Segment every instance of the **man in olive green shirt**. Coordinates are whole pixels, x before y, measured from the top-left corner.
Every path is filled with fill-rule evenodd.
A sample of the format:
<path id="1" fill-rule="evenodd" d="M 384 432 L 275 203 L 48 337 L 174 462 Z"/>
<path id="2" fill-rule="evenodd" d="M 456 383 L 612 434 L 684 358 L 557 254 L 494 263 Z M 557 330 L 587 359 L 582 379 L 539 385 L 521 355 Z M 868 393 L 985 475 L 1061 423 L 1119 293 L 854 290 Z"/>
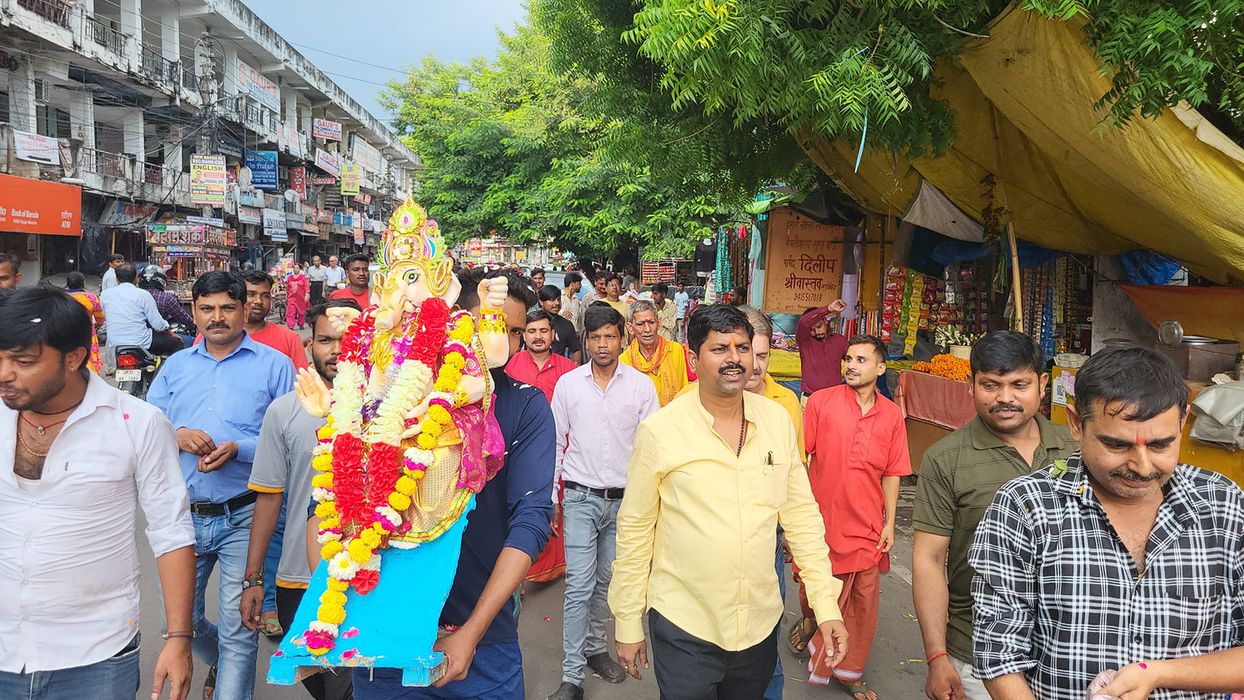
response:
<path id="1" fill-rule="evenodd" d="M 977 525 L 1001 484 L 1073 454 L 1077 448 L 1066 427 L 1052 423 L 1038 413 L 1048 382 L 1041 349 L 1030 337 L 1010 330 L 988 333 L 972 348 L 970 385 L 978 417 L 933 445 L 925 454 L 920 471 L 914 517 L 913 592 L 928 665 L 925 695 L 934 700 L 989 700 L 989 694 L 972 670 L 972 571 L 967 559 Z"/>

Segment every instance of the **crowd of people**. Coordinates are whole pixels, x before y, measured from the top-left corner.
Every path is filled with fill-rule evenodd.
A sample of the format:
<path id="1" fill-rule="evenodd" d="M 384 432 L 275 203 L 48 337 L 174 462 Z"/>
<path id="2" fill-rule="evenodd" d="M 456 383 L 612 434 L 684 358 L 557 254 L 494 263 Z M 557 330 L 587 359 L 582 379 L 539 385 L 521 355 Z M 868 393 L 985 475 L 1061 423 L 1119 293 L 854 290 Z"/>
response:
<path id="1" fill-rule="evenodd" d="M 875 337 L 834 334 L 831 320 L 847 308 L 841 300 L 805 313 L 797 325 L 804 370 L 800 396 L 768 375 L 773 327 L 760 309 L 726 304 L 691 306 L 685 290 L 659 284 L 642 294 L 616 274 L 568 272 L 561 288 L 545 284 L 545 273 L 464 269 L 458 307 L 478 314 L 480 280 L 504 275 L 510 361 L 493 375 L 494 409 L 506 445 L 505 465 L 477 496 L 452 588 L 441 615 L 446 669 L 432 688 L 405 688 L 395 669 L 320 672 L 302 682 L 313 698 L 522 698 L 525 678 L 516 625 L 523 582 L 565 578 L 561 683 L 549 700 L 581 700 L 589 673 L 614 684 L 653 670 L 663 698 L 781 698 L 786 674 L 817 684 L 839 683 L 853 700 L 877 700 L 866 678 L 896 531 L 900 481 L 913 473 L 902 412 L 878 387 L 886 371 L 886 347 Z M 0 698 L 131 698 L 139 687 L 137 510 L 141 507 L 159 578 L 164 631 L 151 692 L 181 699 L 191 694 L 192 653 L 211 667 L 201 686 L 205 698 L 248 700 L 254 692 L 259 635 L 288 632 L 319 557 L 310 459 L 324 419 L 310 415 L 297 400 L 297 373 L 332 384 L 343 337 L 332 310 L 365 308 L 370 302 L 368 259 L 355 256 L 293 269 L 294 289 L 307 303 L 287 312 L 286 326 L 268 322 L 275 280 L 264 272 L 208 272 L 194 281 L 190 318 L 175 318 L 158 275 L 113 259 L 97 297 L 73 274 L 64 290 L 44 285 L 0 291 L 0 438 L 9 446 L 0 478 L 0 626 Z M 1068 429 L 1040 415 L 1049 377 L 1039 345 L 1021 332 L 995 331 L 972 347 L 970 387 L 977 416 L 925 452 L 917 481 L 911 570 L 930 699 L 1222 698 L 1244 687 L 1244 500 L 1229 479 L 1179 461 L 1187 388 L 1166 356 L 1139 346 L 1102 350 L 1080 369 Z M 99 375 L 96 328 L 106 317 L 109 339 L 172 352 L 143 400 L 120 393 Z M 788 563 L 802 615 L 782 628 Z M 782 645 L 808 663 L 806 675 L 781 668 Z M 15 262 L 0 258 L 0 289 L 20 280 Z M 209 577 L 219 567 L 218 609 L 207 611 Z"/>

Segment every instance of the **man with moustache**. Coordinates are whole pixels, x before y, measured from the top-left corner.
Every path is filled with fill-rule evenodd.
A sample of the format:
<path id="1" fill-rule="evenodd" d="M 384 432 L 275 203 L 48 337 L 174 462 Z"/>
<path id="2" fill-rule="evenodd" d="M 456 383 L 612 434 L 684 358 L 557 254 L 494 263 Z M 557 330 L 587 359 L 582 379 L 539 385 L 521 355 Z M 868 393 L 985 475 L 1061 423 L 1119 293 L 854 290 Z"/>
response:
<path id="1" fill-rule="evenodd" d="M 563 626 L 564 656 L 561 685 L 549 700 L 582 700 L 585 666 L 610 683 L 621 683 L 627 674 L 608 654 L 605 624 L 609 616 L 606 598 L 614 561 L 617 517 L 627 480 L 627 468 L 638 425 L 660 407 L 653 383 L 637 370 L 618 362 L 622 350 L 623 318 L 608 306 L 589 307 L 584 320 L 590 362 L 569 372 L 557 384 L 552 405 L 557 434 L 556 475 L 565 485 L 553 519 L 562 516 L 566 555 L 566 579 Z M 554 503 L 559 501 L 558 491 L 554 491 Z"/>
<path id="2" fill-rule="evenodd" d="M 313 471 L 311 467 L 312 450 L 317 446 L 317 431 L 325 424 L 325 418 L 309 415 L 302 407 L 295 390 L 272 401 L 264 417 L 248 487 L 257 494 L 250 534 L 246 569 L 273 580 L 279 626 L 289 630 L 312 573 L 308 564 L 306 532 L 300 527 L 291 527 L 278 534 L 278 521 L 282 524 L 286 498 L 293 512 L 300 513 L 311 500 Z M 353 300 L 338 299 L 310 308 L 307 317 L 312 333 L 310 348 L 315 371 L 305 370 L 300 375 L 301 382 L 309 375 L 330 387 L 337 373 L 337 361 L 345 328 L 330 315 L 333 309 L 359 310 Z M 304 687 L 318 700 L 344 700 L 350 697 L 350 674 L 327 672 L 313 675 L 303 680 Z M 264 588 L 252 587 L 242 591 L 240 614 L 244 625 L 252 631 L 261 631 L 264 626 Z M 265 563 L 275 536 L 281 538 L 279 565 L 275 570 Z"/>
<path id="3" fill-rule="evenodd" d="M 552 329 L 551 353 L 570 359 L 576 366 L 582 363 L 582 347 L 578 332 L 574 324 L 568 319 L 561 315 L 563 300 L 563 296 L 560 290 L 554 285 L 545 285 L 537 288 L 540 308 L 549 313 Z"/>
<path id="4" fill-rule="evenodd" d="M 970 388 L 978 417 L 931 446 L 922 459 L 913 519 L 913 594 L 927 661 L 926 695 L 932 700 L 989 700 L 989 695 L 973 668 L 972 575 L 968 554 L 980 519 L 1003 483 L 1073 454 L 1077 446 L 1066 428 L 1042 417 L 1038 411 L 1048 382 L 1041 349 L 1031 337 L 1015 331 L 995 331 L 986 335 L 972 347 Z"/>
<path id="5" fill-rule="evenodd" d="M 0 698 L 38 698 L 42 700 L 133 699 L 140 686 L 139 654 L 140 575 L 135 530 L 141 506 L 149 545 L 155 557 L 167 624 L 163 647 L 156 660 L 152 698 L 162 694 L 167 683 L 171 700 L 185 700 L 190 687 L 195 535 L 178 466 L 174 429 L 157 409 L 112 387 L 87 369 L 93 329 L 87 310 L 67 293 L 48 287 L 35 287 L 0 296 L 0 460 L 0 616 Z"/>
<path id="6" fill-rule="evenodd" d="M 617 526 L 617 554 L 608 600 L 616 619 L 617 654 L 626 671 L 638 679 L 648 662 L 642 617 L 647 608 L 657 677 L 663 697 L 737 700 L 761 698 L 774 672 L 782 607 L 773 560 L 779 521 L 803 575 L 820 627 L 834 647 L 834 664 L 848 652 L 847 634 L 836 602 L 842 585 L 832 574 L 822 521 L 811 492 L 789 415 L 778 405 L 744 389 L 753 370 L 752 327 L 739 309 L 718 304 L 700 309 L 691 318 L 688 333 L 695 368 L 702 378 L 696 391 L 679 397 L 640 424 L 635 440 Z"/>
<path id="7" fill-rule="evenodd" d="M 683 346 L 659 335 L 659 313 L 654 303 L 648 300 L 640 300 L 632 304 L 629 310 L 630 315 L 629 332 L 634 339 L 622 354 L 621 361 L 647 375 L 655 385 L 662 406 L 667 404 L 689 383 L 696 379 Z"/>
<path id="8" fill-rule="evenodd" d="M 850 653 L 837 665 L 826 664 L 824 643 L 816 634 L 801 583 L 801 604 L 805 616 L 789 633 L 791 647 L 799 651 L 805 644 L 812 655 L 810 683 L 827 684 L 832 676 L 856 700 L 876 700 L 863 678 L 877 626 L 880 598 L 880 576 L 889 570 L 889 553 L 894 543 L 900 478 L 911 474 L 904 417 L 897 405 L 877 392 L 877 380 L 885 371 L 885 345 L 874 336 L 858 335 L 849 338 L 845 355 L 844 384 L 819 390 L 808 400 L 805 412 L 806 449 L 810 456 L 809 480 L 824 522 L 834 573 L 844 585 L 839 603 L 851 641 Z"/>
<path id="9" fill-rule="evenodd" d="M 846 349 L 846 338 L 842 335 L 829 330 L 829 320 L 846 311 L 846 304 L 840 298 L 825 307 L 808 309 L 797 321 L 796 336 L 801 361 L 802 393 L 805 398 L 821 389 L 842 384 L 841 363 Z"/>
<path id="10" fill-rule="evenodd" d="M 1168 357 L 1143 346 L 1107 349 L 1094 354 L 1077 373 L 1074 408 L 1068 411 L 1072 435 L 1080 441 L 1081 451 L 1002 485 L 978 526 L 969 561 L 977 573 L 973 581 L 975 667 L 993 697 L 1021 700 L 1079 700 L 1087 696 L 1126 700 L 1217 700 L 1244 687 L 1244 555 L 1244 493 L 1227 477 L 1179 462 L 1182 428 L 1187 415 L 1187 386 Z M 1093 682 L 1099 674 L 1120 669 L 1109 682 Z"/>
<path id="11" fill-rule="evenodd" d="M 506 365 L 506 373 L 516 380 L 540 389 L 551 403 L 553 398 L 554 388 L 561 377 L 576 367 L 575 362 L 553 351 L 554 335 L 554 314 L 544 309 L 535 309 L 527 313 L 527 321 L 524 336 L 525 349 L 514 355 Z"/>
<path id="12" fill-rule="evenodd" d="M 212 271 L 199 276 L 192 288 L 193 312 L 204 341 L 167 359 L 152 383 L 147 400 L 162 411 L 176 428 L 182 474 L 187 488 L 196 537 L 196 574 L 194 604 L 194 652 L 211 667 L 205 685 L 205 696 L 211 697 L 219 686 L 221 698 L 249 700 L 253 694 L 258 637 L 243 626 L 239 612 L 242 589 L 264 586 L 261 574 L 245 570 L 250 528 L 257 494 L 247 487 L 264 413 L 272 401 L 292 390 L 294 369 L 287 357 L 249 337 L 245 329 L 247 287 L 240 276 L 227 271 Z M 218 623 L 212 624 L 205 617 L 206 586 L 217 562 L 220 566 Z"/>

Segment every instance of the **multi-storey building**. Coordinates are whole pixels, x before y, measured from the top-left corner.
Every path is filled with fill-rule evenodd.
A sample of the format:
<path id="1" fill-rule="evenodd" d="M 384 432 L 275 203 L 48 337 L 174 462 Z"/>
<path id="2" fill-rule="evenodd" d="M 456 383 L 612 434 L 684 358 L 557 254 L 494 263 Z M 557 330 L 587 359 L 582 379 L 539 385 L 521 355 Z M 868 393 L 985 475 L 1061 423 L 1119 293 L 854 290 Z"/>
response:
<path id="1" fill-rule="evenodd" d="M 390 210 L 409 193 L 420 160 L 393 133 L 239 0 L 0 0 L 0 250 L 20 256 L 27 281 L 74 269 L 98 273 L 109 253 L 172 265 L 183 279 L 207 268 L 250 261 L 264 267 L 291 253 L 299 258 L 371 249 Z M 206 154 L 207 167 L 191 169 Z"/>

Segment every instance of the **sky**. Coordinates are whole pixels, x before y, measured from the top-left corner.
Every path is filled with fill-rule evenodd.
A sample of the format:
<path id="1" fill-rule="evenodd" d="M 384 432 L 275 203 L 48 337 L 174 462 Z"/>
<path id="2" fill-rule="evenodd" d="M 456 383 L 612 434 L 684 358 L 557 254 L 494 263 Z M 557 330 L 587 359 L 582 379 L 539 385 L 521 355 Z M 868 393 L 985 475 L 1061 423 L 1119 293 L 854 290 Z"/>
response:
<path id="1" fill-rule="evenodd" d="M 348 3 L 337 0 L 243 0 L 256 14 L 379 119 L 387 121 L 389 116 L 377 101 L 382 85 L 405 66 L 419 63 L 429 52 L 444 61 L 465 61 L 476 56 L 494 57 L 498 46 L 497 29 L 510 30 L 526 13 L 523 0 L 354 0 Z M 325 51 L 355 60 L 329 55 Z"/>

